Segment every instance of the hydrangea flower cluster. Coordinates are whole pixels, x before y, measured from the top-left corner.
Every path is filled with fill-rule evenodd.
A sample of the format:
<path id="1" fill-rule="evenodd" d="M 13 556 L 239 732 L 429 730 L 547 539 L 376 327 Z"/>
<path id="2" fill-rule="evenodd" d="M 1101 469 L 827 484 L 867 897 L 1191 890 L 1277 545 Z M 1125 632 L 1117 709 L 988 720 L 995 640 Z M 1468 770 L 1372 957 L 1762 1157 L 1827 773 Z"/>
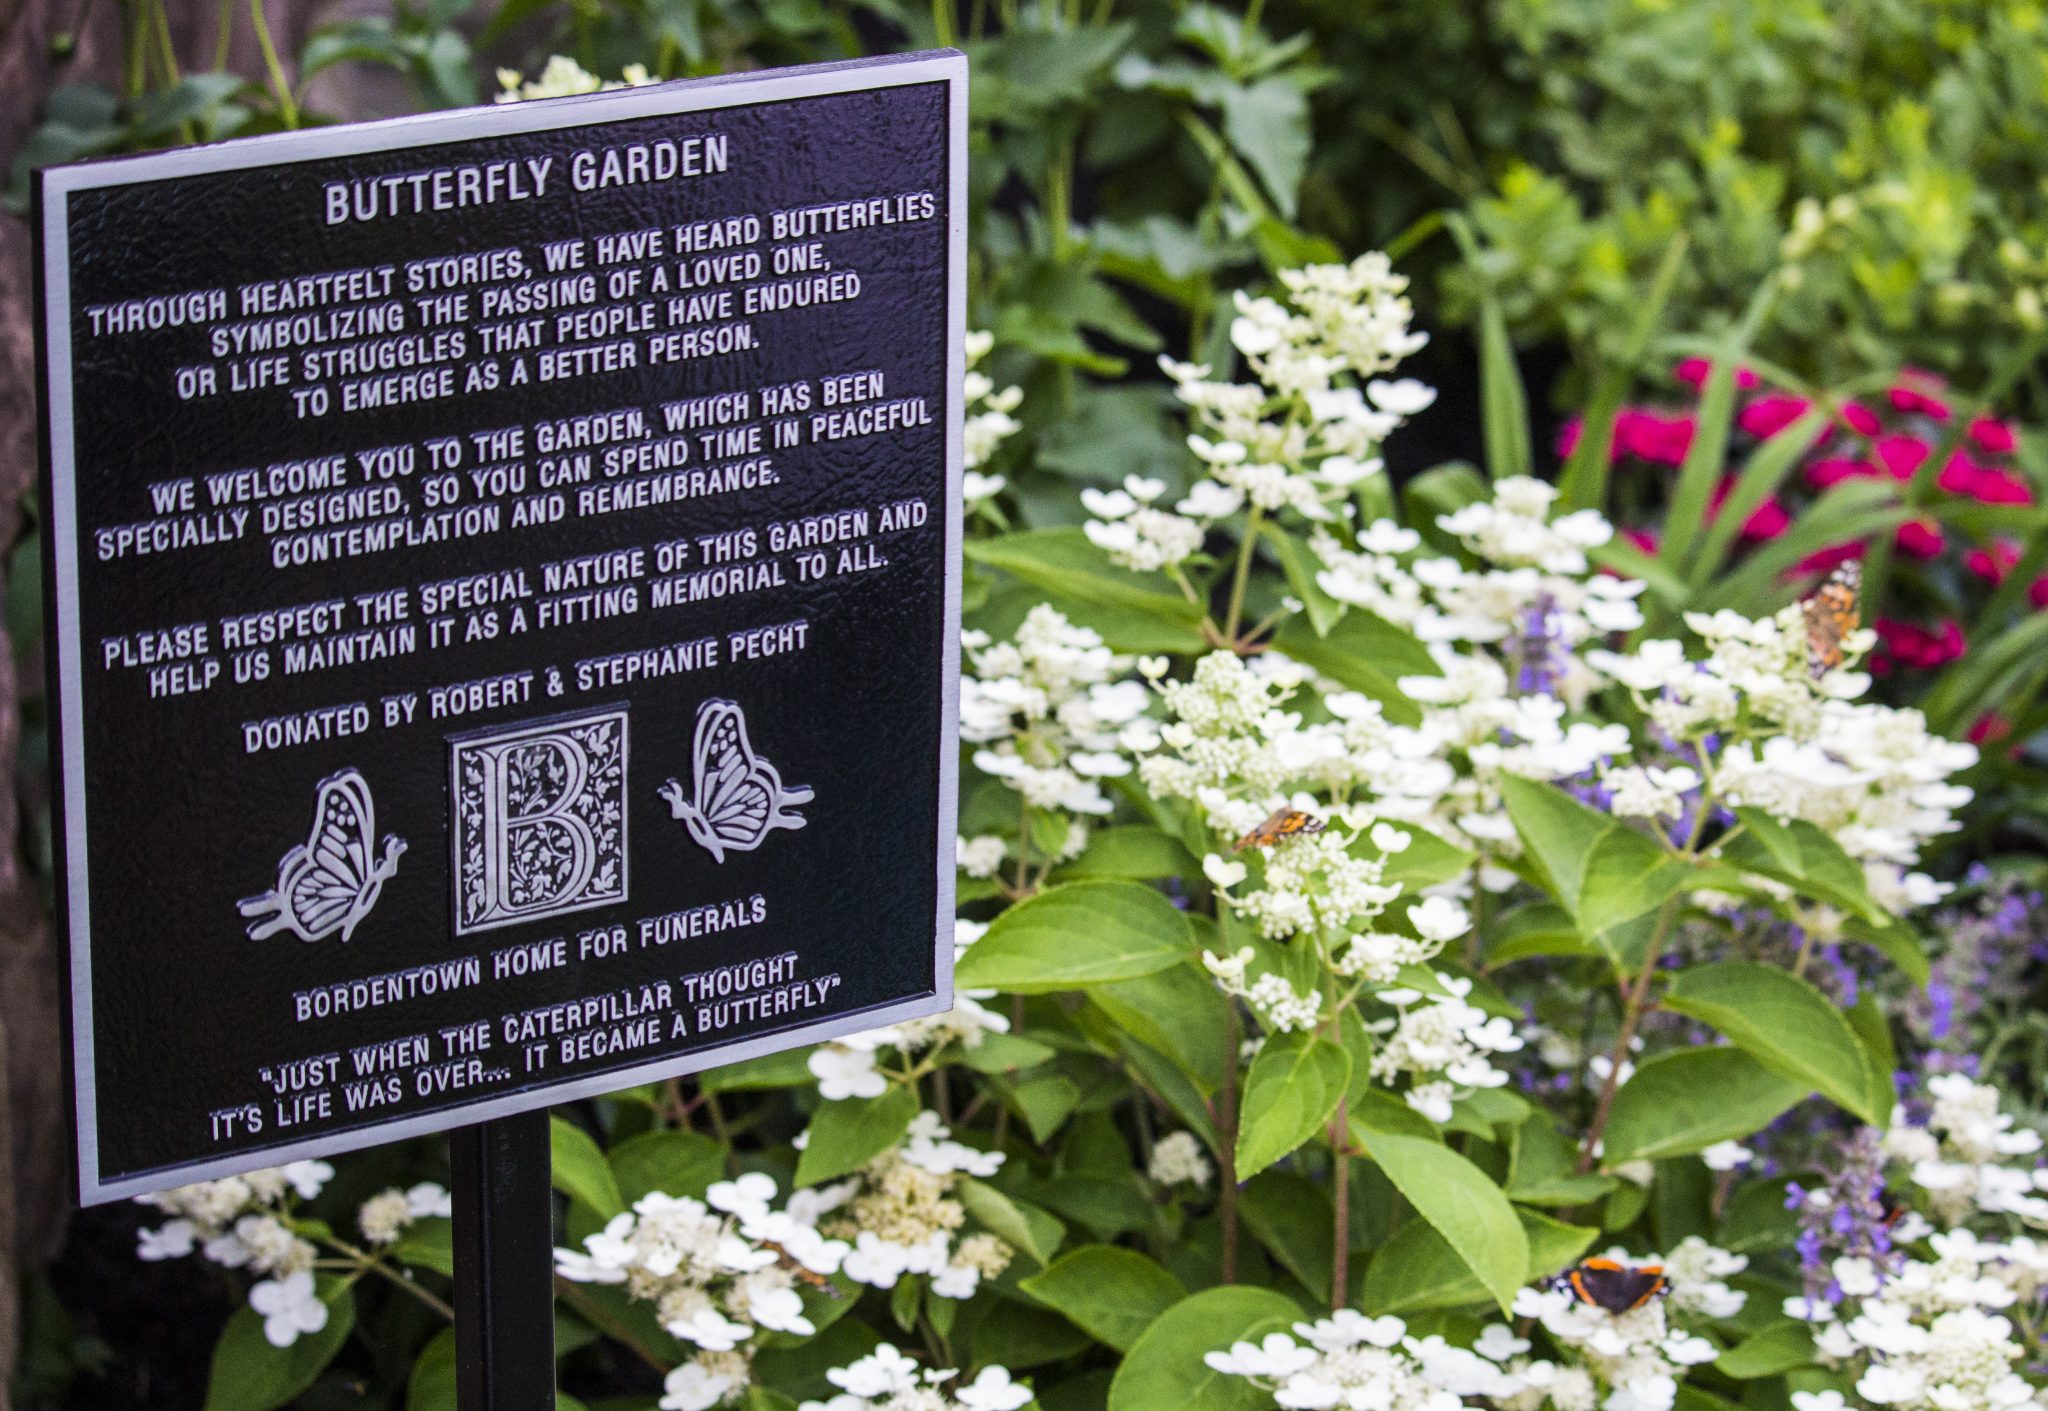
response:
<path id="1" fill-rule="evenodd" d="M 1809 1271 L 1807 1294 L 1786 1300 L 1785 1314 L 1811 1323 L 1820 1361 L 1850 1376 L 1859 1402 L 1911 1411 L 1991 1411 L 2041 1402 L 2040 1393 L 2022 1375 L 2026 1351 L 2033 1315 L 2023 1310 L 2048 1284 L 2048 1244 L 2022 1233 L 1987 1239 L 1968 1226 L 1975 1221 L 2010 1233 L 2012 1221 L 2048 1227 L 2047 1174 L 2025 1160 L 2041 1151 L 2041 1137 L 2000 1111 L 1999 1091 L 1957 1072 L 1929 1078 L 1924 1102 L 1901 1103 L 1888 1132 L 1859 1134 L 1844 1145 L 1842 1167 L 1821 1190 L 1793 1190 L 1789 1201 L 1802 1211 L 1800 1254 Z M 1794 1396 L 1800 1411 L 1842 1411 L 1849 1404 L 1840 1390 Z M 1927 1214 L 1902 1204 L 1914 1192 Z"/>
<path id="2" fill-rule="evenodd" d="M 1213 1168 L 1198 1138 L 1189 1131 L 1176 1131 L 1162 1138 L 1153 1145 L 1147 1161 L 1147 1176 L 1161 1186 L 1189 1185 L 1198 1189 L 1207 1188 L 1213 1176 Z"/>
<path id="3" fill-rule="evenodd" d="M 963 428 L 963 498 L 970 514 L 988 507 L 1007 486 L 1006 477 L 981 471 L 1004 442 L 1022 428 L 1013 414 L 1023 399 L 1022 389 L 1015 386 L 997 389 L 993 380 L 978 367 L 994 346 L 993 334 L 976 330 L 966 334 L 965 349 L 967 370 L 963 388 L 964 421 Z"/>
<path id="4" fill-rule="evenodd" d="M 1717 1345 L 1686 1324 L 1728 1319 L 1743 1311 L 1747 1295 L 1724 1282 L 1747 1267 L 1747 1258 L 1717 1248 L 1696 1237 L 1687 1237 L 1662 1263 L 1670 1294 L 1618 1315 L 1580 1301 L 1563 1288 L 1525 1288 L 1517 1295 L 1512 1311 L 1539 1324 L 1557 1351 L 1554 1360 L 1510 1359 L 1505 1370 L 1522 1384 L 1522 1390 L 1502 1402 L 1506 1411 L 1536 1411 L 1546 1404 L 1563 1411 L 1670 1411 L 1689 1368 L 1712 1361 L 1720 1354 Z M 1617 1249 L 1608 1256 L 1625 1262 L 1630 1256 Z"/>
<path id="5" fill-rule="evenodd" d="M 1883 1142 L 1888 1155 L 1908 1165 L 1911 1184 L 1924 1192 L 1937 1218 L 1958 1225 L 1975 1212 L 2012 1215 L 2035 1227 L 2048 1228 L 2048 1170 L 2034 1164 L 2014 1165 L 2011 1158 L 2036 1156 L 2044 1147 L 2040 1132 L 2017 1125 L 2011 1116 L 2000 1111 L 2000 1091 L 1960 1072 L 1931 1076 L 1925 1084 L 1931 1105 L 1923 1123 L 1915 1123 L 1901 1105 Z"/>
<path id="6" fill-rule="evenodd" d="M 1427 343 L 1426 335 L 1412 331 L 1406 281 L 1382 254 L 1372 252 L 1346 265 L 1316 265 L 1281 272 L 1283 299 L 1238 296 L 1230 336 L 1256 381 L 1245 383 L 1212 381 L 1210 368 L 1163 358 L 1159 361 L 1199 429 L 1188 441 L 1205 474 L 1169 509 L 1162 502 L 1167 487 L 1161 481 L 1130 477 L 1119 491 L 1085 493 L 1086 534 L 1117 563 L 1138 571 L 1175 571 L 1201 549 L 1210 527 L 1250 505 L 1255 515 L 1292 511 L 1313 522 L 1334 518 L 1357 485 L 1383 473 L 1379 445 L 1408 417 L 1432 405 L 1436 392 L 1415 380 L 1378 378 Z"/>
<path id="7" fill-rule="evenodd" d="M 300 1335 L 324 1329 L 329 1311 L 317 1293 L 312 1272 L 319 1252 L 291 1223 L 293 1201 L 314 1199 L 334 1174 L 333 1166 L 315 1159 L 137 1197 L 136 1202 L 172 1216 L 163 1226 L 138 1230 L 138 1258 L 152 1262 L 184 1257 L 197 1251 L 212 1263 L 265 1276 L 250 1287 L 249 1305 L 263 1319 L 265 1337 L 274 1347 L 289 1347 Z"/>
<path id="8" fill-rule="evenodd" d="M 753 1173 L 711 1185 L 703 1200 L 651 1192 L 583 1241 L 583 1250 L 556 1249 L 557 1274 L 573 1282 L 619 1285 L 631 1296 L 651 1303 L 665 1331 L 705 1353 L 670 1395 L 707 1397 L 714 1384 L 723 1384 L 720 1397 L 700 1404 L 709 1406 L 742 1388 L 750 1342 L 758 1329 L 809 1335 L 817 1330 L 805 1314 L 798 1271 L 825 1277 L 839 1272 L 850 1251 L 846 1243 L 820 1235 L 817 1223 L 845 1194 L 833 1191 L 795 1191 L 782 1209 L 775 1209 L 776 1182 L 764 1175 Z"/>
<path id="9" fill-rule="evenodd" d="M 1966 1228 L 1928 1235 L 1929 1258 L 1906 1258 L 1881 1278 L 1875 1268 L 1837 1260 L 1842 1297 L 1837 1305 L 1798 1299 L 1787 1307 L 1817 1322 L 1814 1344 L 1824 1365 L 1843 1368 L 1855 1376 L 1854 1390 L 1864 1403 L 1910 1411 L 1987 1411 L 2039 1403 L 2039 1393 L 2020 1373 L 2025 1351 L 2005 1310 L 2035 1295 L 2048 1273 L 2048 1250 L 2025 1236 L 2007 1243 L 1983 1241 Z M 1846 1403 L 1839 1391 L 1800 1411 L 1840 1411 Z"/>
<path id="10" fill-rule="evenodd" d="M 846 1249 L 842 1268 L 847 1277 L 874 1288 L 891 1289 L 906 1275 L 927 1277 L 933 1294 L 956 1300 L 971 1298 L 983 1279 L 998 1276 L 1013 1257 L 1011 1248 L 992 1233 L 962 1233 L 968 1213 L 955 1194 L 963 1176 L 993 1176 L 1003 1163 L 1003 1153 L 982 1151 L 951 1139 L 951 1131 L 934 1112 L 923 1111 L 914 1118 L 903 1140 L 866 1164 L 856 1176 L 815 1193 L 833 1217 L 821 1228 Z"/>
<path id="11" fill-rule="evenodd" d="M 372 1246 L 388 1246 L 397 1242 L 408 1227 L 423 1218 L 448 1218 L 452 1216 L 452 1202 L 449 1191 L 437 1183 L 419 1183 L 407 1189 L 389 1188 L 365 1202 L 358 1211 L 357 1222 L 365 1240 Z"/>
<path id="12" fill-rule="evenodd" d="M 977 768 L 1016 791 L 1026 807 L 1075 815 L 1062 855 L 1077 853 L 1087 837 L 1084 820 L 1109 814 L 1113 806 L 1100 781 L 1130 773 L 1130 761 L 1119 749 L 1120 737 L 1145 738 L 1139 720 L 1149 706 L 1149 694 L 1140 683 L 1121 679 L 1130 663 L 1109 650 L 1096 632 L 1073 623 L 1048 604 L 1033 608 L 1010 641 L 994 642 L 978 631 L 962 635 L 973 669 L 961 681 L 960 715 L 962 739 L 981 746 L 972 757 Z"/>
<path id="13" fill-rule="evenodd" d="M 532 80 L 526 80 L 518 69 L 500 68 L 497 72 L 500 90 L 493 101 L 503 103 L 577 95 L 649 85 L 657 81 L 643 64 L 632 64 L 625 67 L 619 81 L 604 80 L 586 70 L 572 58 L 558 54 L 550 57 L 540 74 Z"/>
<path id="14" fill-rule="evenodd" d="M 1294 1336 L 1275 1332 L 1254 1343 L 1245 1340 L 1205 1355 L 1205 1363 L 1217 1373 L 1247 1379 L 1288 1411 L 1318 1411 L 1341 1406 L 1356 1411 L 1456 1411 L 1470 1398 L 1497 1399 L 1513 1395 L 1520 1384 L 1487 1358 L 1447 1343 L 1440 1337 L 1418 1338 L 1409 1334 L 1405 1322 L 1394 1316 L 1371 1318 L 1344 1308 L 1321 1320 L 1293 1325 Z"/>
<path id="15" fill-rule="evenodd" d="M 914 1360 L 886 1342 L 865 1357 L 845 1367 L 826 1371 L 826 1380 L 841 1391 L 825 1401 L 802 1402 L 797 1411 L 1018 1411 L 1034 1399 L 1030 1388 L 1013 1380 L 1008 1370 L 1000 1365 L 985 1365 L 971 1382 L 956 1386 L 957 1370 L 921 1369 Z"/>
<path id="16" fill-rule="evenodd" d="M 1374 1078 L 1390 1086 L 1404 1078 L 1412 1083 L 1403 1095 L 1408 1105 L 1440 1125 L 1452 1121 L 1454 1101 L 1476 1090 L 1506 1086 L 1510 1074 L 1493 1066 L 1489 1055 L 1519 1052 L 1525 1043 L 1507 1017 L 1491 1014 L 1467 1001 L 1474 981 L 1438 972 L 1435 978 L 1443 993 L 1426 993 L 1408 988 L 1382 989 L 1375 998 L 1397 1010 L 1397 1016 L 1367 1023 L 1368 1030 L 1381 1038 L 1372 1055 L 1370 1070 Z"/>

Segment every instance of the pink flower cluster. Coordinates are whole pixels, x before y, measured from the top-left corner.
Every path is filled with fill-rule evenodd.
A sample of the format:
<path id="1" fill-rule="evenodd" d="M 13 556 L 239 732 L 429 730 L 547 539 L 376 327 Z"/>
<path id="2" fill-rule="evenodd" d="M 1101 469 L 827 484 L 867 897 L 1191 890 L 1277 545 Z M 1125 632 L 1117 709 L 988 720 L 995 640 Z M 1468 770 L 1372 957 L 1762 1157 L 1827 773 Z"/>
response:
<path id="1" fill-rule="evenodd" d="M 1800 501 L 1850 480 L 1905 484 L 1921 476 L 1956 415 L 1940 377 L 1908 368 L 1877 402 L 1843 401 L 1819 424 L 1790 496 Z M 2012 424 L 1988 417 L 1971 420 L 1935 473 L 1935 484 L 1944 495 L 1992 506 L 2025 506 L 2034 503 L 2034 490 L 2012 462 L 2018 439 Z M 1616 416 L 1611 453 L 1615 465 L 1680 467 L 1699 433 L 1696 410 L 1626 407 Z M 1950 618 L 1928 624 L 1885 618 L 1873 623 L 1880 640 L 1870 664 L 1877 673 L 1929 670 L 1961 657 L 1967 645 L 1960 623 Z M 1935 517 L 1907 521 L 1896 530 L 1895 549 L 1903 558 L 1925 563 L 1956 550 L 1965 571 L 1994 586 L 2012 572 L 2020 557 L 2019 544 L 2000 537 L 1978 546 L 1954 545 Z M 1744 396 L 1735 419 L 1741 436 L 1760 442 L 1779 434 L 1809 414 L 1815 405 L 1804 397 L 1764 388 L 1758 375 L 1746 368 L 1736 371 L 1736 387 Z M 1739 538 L 1749 545 L 1777 539 L 1791 527 L 1796 510 L 1774 495 L 1745 518 Z M 1830 546 L 1802 560 L 1796 571 L 1802 577 L 1820 575 L 1865 553 L 1866 543 L 1852 540 Z M 1713 369 L 1706 359 L 1689 357 L 1673 369 L 1676 382 L 1702 390 Z M 1584 433 L 1577 418 L 1564 425 L 1557 450 L 1569 457 Z M 1652 528 L 1625 529 L 1626 537 L 1649 554 L 1657 552 L 1658 536 Z M 1709 516 L 1717 516 L 1736 483 L 1733 474 L 1723 477 L 1709 504 Z M 2048 608 L 2048 575 L 2030 585 L 2028 599 L 2035 608 Z"/>

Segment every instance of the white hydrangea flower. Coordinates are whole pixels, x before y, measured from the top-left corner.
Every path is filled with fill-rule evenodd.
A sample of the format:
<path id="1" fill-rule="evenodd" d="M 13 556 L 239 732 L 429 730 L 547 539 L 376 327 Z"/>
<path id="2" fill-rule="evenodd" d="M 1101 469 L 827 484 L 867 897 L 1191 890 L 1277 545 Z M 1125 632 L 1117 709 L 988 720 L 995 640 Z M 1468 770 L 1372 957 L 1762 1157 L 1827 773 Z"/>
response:
<path id="1" fill-rule="evenodd" d="M 328 1322 L 329 1310 L 318 1294 L 312 1272 L 301 1269 L 280 1279 L 259 1281 L 249 1291 L 250 1308 L 261 1317 L 265 1339 L 275 1348 L 291 1347 L 301 1335 L 320 1332 Z"/>
<path id="2" fill-rule="evenodd" d="M 1147 1174 L 1154 1181 L 1167 1186 L 1186 1183 L 1199 1188 L 1206 1188 L 1213 1174 L 1213 1169 L 1197 1138 L 1191 1132 L 1177 1131 L 1167 1135 L 1154 1144 L 1148 1159 Z"/>
<path id="3" fill-rule="evenodd" d="M 968 370 L 963 385 L 963 459 L 968 472 L 963 478 L 964 497 L 971 510 L 991 499 L 1004 488 L 1004 477 L 978 474 L 978 469 L 991 459 L 1000 445 L 1022 428 L 1013 415 L 1023 399 L 1022 388 L 1012 386 L 998 390 L 990 377 L 976 369 L 993 347 L 993 334 L 978 330 L 969 332 L 966 338 L 966 361 Z"/>
<path id="4" fill-rule="evenodd" d="M 1395 1017 L 1367 1023 L 1368 1030 L 1382 1037 L 1372 1056 L 1371 1077 L 1390 1086 L 1405 1078 L 1411 1084 L 1404 1096 L 1409 1105 L 1438 1123 L 1451 1121 L 1453 1101 L 1476 1090 L 1505 1086 L 1509 1075 L 1491 1065 L 1490 1054 L 1518 1052 L 1525 1044 L 1506 1017 L 1492 1015 L 1466 1001 L 1474 982 L 1438 972 L 1435 978 L 1445 993 L 1427 993 L 1406 989 L 1383 989 L 1377 998 L 1396 1009 Z"/>
<path id="5" fill-rule="evenodd" d="M 574 59 L 559 54 L 550 57 L 540 74 L 532 80 L 525 80 L 517 69 L 501 68 L 496 72 L 501 91 L 495 96 L 494 102 L 503 103 L 575 95 L 647 85 L 656 81 L 644 66 L 639 64 L 627 65 L 619 81 L 605 81 L 583 69 Z"/>

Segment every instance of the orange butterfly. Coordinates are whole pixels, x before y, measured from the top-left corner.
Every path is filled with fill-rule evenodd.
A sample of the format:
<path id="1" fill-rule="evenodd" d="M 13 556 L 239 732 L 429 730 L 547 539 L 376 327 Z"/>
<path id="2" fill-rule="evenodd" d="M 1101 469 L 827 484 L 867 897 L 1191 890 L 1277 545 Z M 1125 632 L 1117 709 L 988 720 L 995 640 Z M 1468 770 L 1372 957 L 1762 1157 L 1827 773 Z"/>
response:
<path id="1" fill-rule="evenodd" d="M 1853 559 L 1840 564 L 1802 604 L 1807 635 L 1809 667 L 1813 676 L 1818 679 L 1842 664 L 1844 657 L 1844 640 L 1859 629 L 1861 622 L 1860 597 L 1861 562 Z"/>
<path id="2" fill-rule="evenodd" d="M 1327 826 L 1325 821 L 1303 811 L 1284 807 L 1275 811 L 1262 823 L 1238 840 L 1232 852 L 1242 851 L 1248 848 L 1272 846 L 1290 837 L 1311 835 L 1322 832 Z"/>

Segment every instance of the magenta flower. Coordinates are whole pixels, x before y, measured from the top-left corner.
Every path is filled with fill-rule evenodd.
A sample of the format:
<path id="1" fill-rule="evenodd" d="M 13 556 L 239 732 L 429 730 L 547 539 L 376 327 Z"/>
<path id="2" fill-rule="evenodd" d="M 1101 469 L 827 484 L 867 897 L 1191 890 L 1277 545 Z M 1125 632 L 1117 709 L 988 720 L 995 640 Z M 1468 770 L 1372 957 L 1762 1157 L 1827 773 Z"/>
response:
<path id="1" fill-rule="evenodd" d="M 1865 544 L 1859 540 L 1850 540 L 1821 549 L 1801 560 L 1794 570 L 1795 575 L 1824 576 L 1845 562 L 1862 558 L 1865 551 Z"/>
<path id="2" fill-rule="evenodd" d="M 1933 520 L 1924 518 L 1907 522 L 1899 526 L 1894 540 L 1900 552 L 1913 559 L 1928 560 L 1939 556 L 1945 546 L 1945 536 Z"/>
<path id="3" fill-rule="evenodd" d="M 1879 438 L 1873 445 L 1873 451 L 1888 472 L 1897 480 L 1910 480 L 1933 450 L 1927 441 L 1902 433 Z"/>
<path id="4" fill-rule="evenodd" d="M 1759 439 L 1766 439 L 1793 423 L 1810 409 L 1811 403 L 1806 399 L 1787 394 L 1773 393 L 1753 399 L 1739 411 L 1737 422 L 1743 431 Z"/>
<path id="5" fill-rule="evenodd" d="M 1933 374 L 1916 369 L 1903 369 L 1900 381 L 1889 390 L 1889 400 L 1894 408 L 1903 413 L 1925 415 L 1938 422 L 1947 421 L 1952 414 L 1951 409 L 1946 402 L 1933 395 L 1933 390 L 1942 386 L 1942 380 Z"/>
<path id="6" fill-rule="evenodd" d="M 1703 388 L 1712 371 L 1712 363 L 1703 357 L 1689 357 L 1680 361 L 1673 370 L 1674 380 L 1697 389 Z M 1737 389 L 1745 391 L 1752 390 L 1760 385 L 1760 377 L 1749 368 L 1737 368 L 1734 379 Z"/>
<path id="7" fill-rule="evenodd" d="M 1690 414 L 1676 413 L 1667 415 L 1649 409 L 1629 408 L 1617 414 L 1612 447 L 1616 456 L 1629 456 L 1651 463 L 1676 467 L 1682 464 L 1696 434 L 1696 419 Z"/>
<path id="8" fill-rule="evenodd" d="M 1995 454 L 2010 454 L 2017 449 L 2017 437 L 2013 427 L 2008 423 L 1992 418 L 1979 418 L 1969 423 L 1968 436 L 1985 452 Z"/>
<path id="9" fill-rule="evenodd" d="M 1994 585 L 2000 583 L 2020 559 L 2020 548 L 2013 540 L 1997 539 L 1987 548 L 1972 549 L 1965 557 L 1965 566 L 1970 572 Z"/>
<path id="10" fill-rule="evenodd" d="M 1813 463 L 1806 472 L 1807 481 L 1816 488 L 1824 489 L 1851 479 L 1875 478 L 1885 474 L 1880 467 L 1870 461 L 1846 458 L 1826 458 Z"/>
<path id="11" fill-rule="evenodd" d="M 1881 423 L 1876 413 L 1860 403 L 1851 401 L 1843 404 L 1840 410 L 1841 421 L 1853 431 L 1867 437 L 1874 437 L 1881 431 Z"/>
<path id="12" fill-rule="evenodd" d="M 1874 625 L 1880 642 L 1871 662 L 1872 670 L 1881 676 L 1893 669 L 1927 670 L 1961 658 L 1967 649 L 1960 623 L 1951 618 L 1932 628 L 1893 619 L 1881 619 Z"/>

